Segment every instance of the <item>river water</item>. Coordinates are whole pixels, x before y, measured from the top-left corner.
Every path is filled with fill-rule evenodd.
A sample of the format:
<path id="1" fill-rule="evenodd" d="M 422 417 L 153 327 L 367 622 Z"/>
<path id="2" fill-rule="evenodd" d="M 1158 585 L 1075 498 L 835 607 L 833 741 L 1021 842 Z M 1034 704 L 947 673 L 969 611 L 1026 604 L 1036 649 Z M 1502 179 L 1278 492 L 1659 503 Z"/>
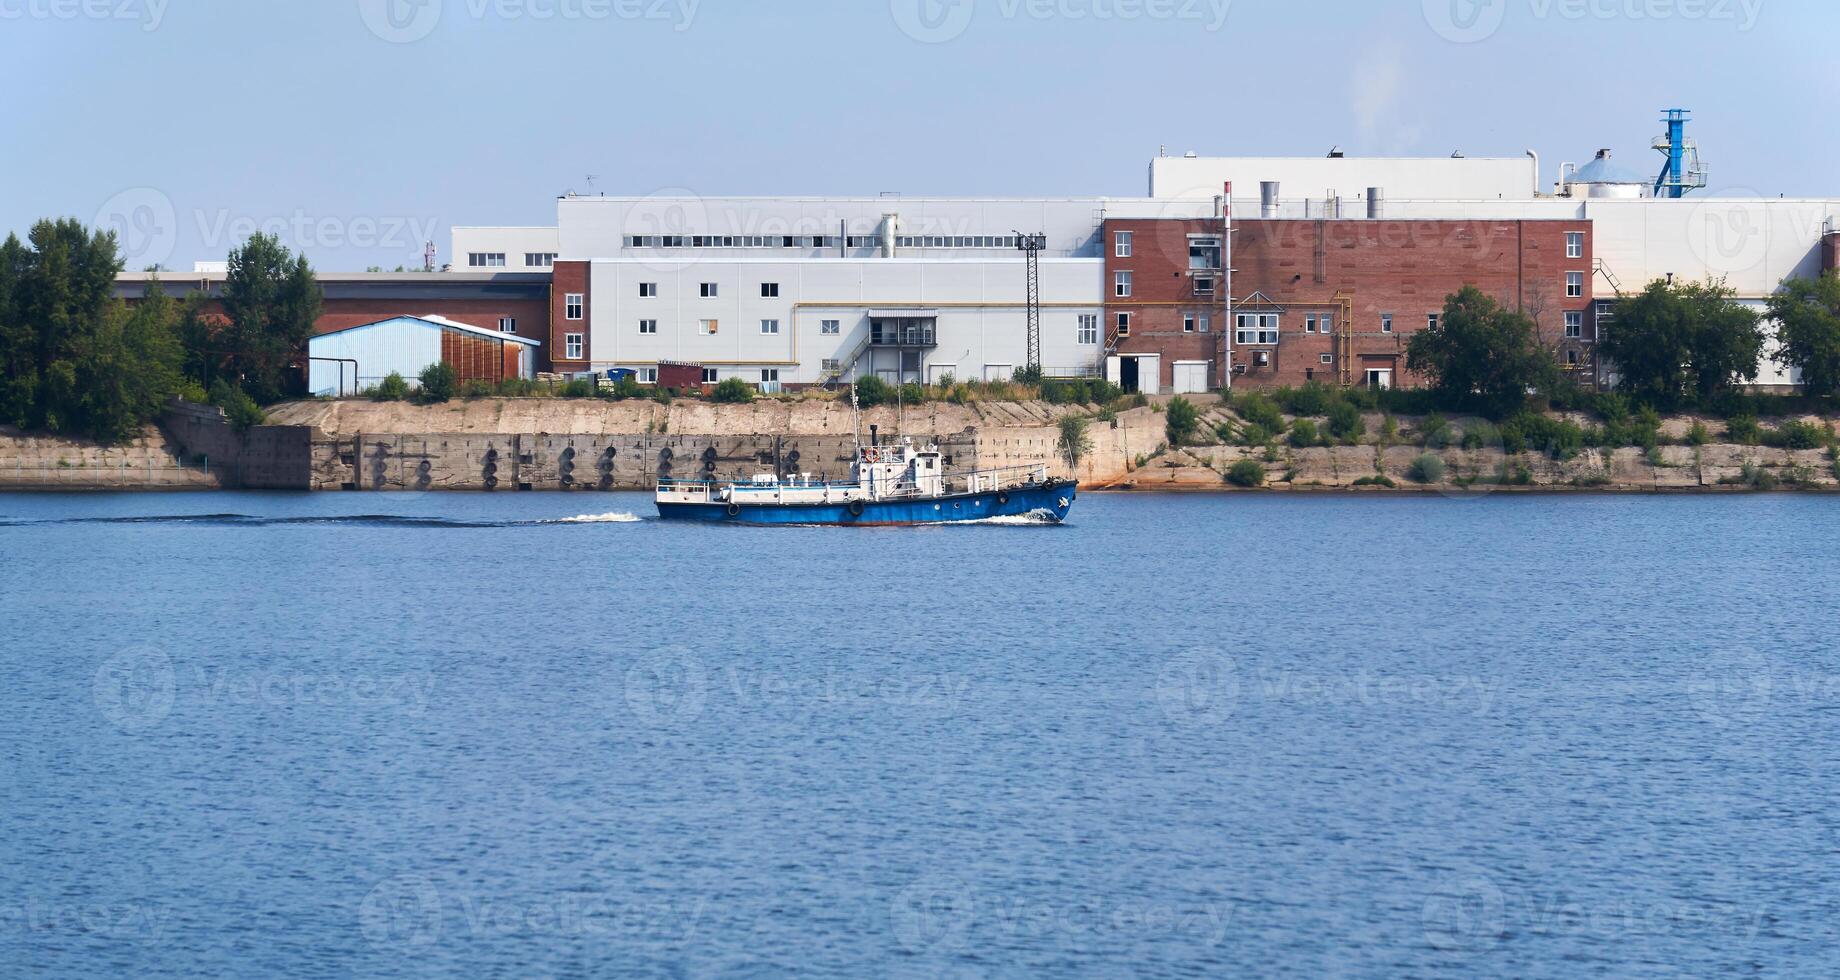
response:
<path id="1" fill-rule="evenodd" d="M 1840 970 L 1839 536 L 1833 497 L 1340 497 L 1087 495 L 1067 525 L 865 530 L 699 528 L 658 523 L 646 497 L 631 495 L 0 496 L 0 974 L 243 976 L 1336 976 L 1831 975 Z"/>

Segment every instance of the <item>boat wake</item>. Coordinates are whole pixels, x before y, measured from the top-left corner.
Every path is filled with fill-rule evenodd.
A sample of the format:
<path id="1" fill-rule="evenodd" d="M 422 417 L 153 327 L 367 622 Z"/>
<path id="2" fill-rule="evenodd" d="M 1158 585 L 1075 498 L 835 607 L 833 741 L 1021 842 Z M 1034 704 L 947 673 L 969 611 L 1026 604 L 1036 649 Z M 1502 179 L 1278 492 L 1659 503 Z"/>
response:
<path id="1" fill-rule="evenodd" d="M 46 527 L 91 525 L 204 526 L 261 528 L 266 527 L 361 527 L 427 529 L 500 529 L 581 525 L 642 523 L 644 519 L 632 513 L 608 513 L 555 519 L 508 521 L 487 521 L 396 515 L 333 515 L 270 517 L 238 514 L 158 515 L 72 518 L 47 520 L 0 519 L 0 527 Z"/>
<path id="2" fill-rule="evenodd" d="M 942 527 L 947 526 L 973 526 L 1028 527 L 1058 526 L 1062 523 L 1051 510 L 1041 509 L 1027 514 L 991 517 L 977 520 L 934 522 L 922 526 Z"/>

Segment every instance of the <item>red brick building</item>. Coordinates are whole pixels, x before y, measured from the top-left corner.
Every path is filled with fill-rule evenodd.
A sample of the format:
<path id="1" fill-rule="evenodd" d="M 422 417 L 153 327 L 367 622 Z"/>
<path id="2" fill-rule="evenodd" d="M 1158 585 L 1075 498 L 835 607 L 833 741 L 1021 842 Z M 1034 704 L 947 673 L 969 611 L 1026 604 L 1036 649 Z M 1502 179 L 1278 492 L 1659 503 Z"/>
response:
<path id="1" fill-rule="evenodd" d="M 1105 222 L 1108 350 L 1121 359 L 1120 374 L 1128 383 L 1134 366 L 1154 364 L 1158 378 L 1139 377 L 1143 390 L 1196 390 L 1196 361 L 1207 361 L 1206 389 L 1218 388 L 1230 371 L 1235 386 L 1299 385 L 1312 380 L 1341 385 L 1414 386 L 1405 369 L 1405 348 L 1411 336 L 1440 317 L 1447 296 L 1470 284 L 1533 317 L 1544 342 L 1567 364 L 1584 371 L 1592 362 L 1593 232 L 1589 221 L 1241 220 L 1234 223 L 1231 253 L 1233 306 L 1228 316 L 1223 278 L 1210 269 L 1210 242 L 1221 237 L 1224 222 L 1216 220 L 1119 219 Z"/>
<path id="2" fill-rule="evenodd" d="M 545 339 L 552 370 L 558 373 L 582 372 L 590 369 L 589 355 L 590 313 L 592 309 L 591 280 L 591 264 L 584 261 L 556 261 L 552 271 L 553 281 L 548 307 L 549 334 Z"/>

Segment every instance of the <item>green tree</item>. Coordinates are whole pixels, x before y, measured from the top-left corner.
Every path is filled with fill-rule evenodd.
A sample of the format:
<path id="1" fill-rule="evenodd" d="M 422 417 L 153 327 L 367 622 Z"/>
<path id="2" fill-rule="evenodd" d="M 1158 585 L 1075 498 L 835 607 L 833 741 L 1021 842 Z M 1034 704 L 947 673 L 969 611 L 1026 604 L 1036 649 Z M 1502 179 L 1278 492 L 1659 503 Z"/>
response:
<path id="1" fill-rule="evenodd" d="M 717 384 L 710 397 L 711 401 L 720 404 L 745 404 L 754 401 L 756 392 L 755 387 L 741 378 L 730 377 Z"/>
<path id="2" fill-rule="evenodd" d="M 1200 413 L 1194 403 L 1183 397 L 1178 396 L 1171 401 L 1166 409 L 1166 433 L 1171 447 L 1180 447 L 1192 440 L 1198 428 Z"/>
<path id="3" fill-rule="evenodd" d="M 1672 407 L 1691 395 L 1705 400 L 1739 381 L 1757 378 L 1764 337 L 1757 314 L 1733 300 L 1734 292 L 1721 283 L 1670 283 L 1658 279 L 1639 293 L 1620 300 L 1598 343 L 1601 354 L 1614 364 L 1621 390 L 1639 400 L 1663 407 Z"/>
<path id="4" fill-rule="evenodd" d="M 1785 282 L 1781 291 L 1769 301 L 1769 315 L 1778 325 L 1779 350 L 1771 357 L 1786 369 L 1800 368 L 1807 394 L 1828 398 L 1840 393 L 1840 273 L 1829 271 L 1816 280 L 1795 278 Z"/>
<path id="5" fill-rule="evenodd" d="M 1089 433 L 1089 424 L 1086 418 L 1075 415 L 1067 415 L 1060 419 L 1057 447 L 1061 453 L 1067 457 L 1071 466 L 1076 467 L 1093 450 L 1093 441 Z"/>
<path id="6" fill-rule="evenodd" d="M 27 251 L 15 235 L 9 235 L 0 248 L 0 421 L 21 426 L 30 425 L 36 413 L 39 376 L 37 335 L 19 309 L 22 283 L 27 267 Z"/>
<path id="7" fill-rule="evenodd" d="M 1477 410 L 1500 418 L 1523 406 L 1530 391 L 1549 390 L 1558 380 L 1558 364 L 1539 343 L 1535 325 L 1529 317 L 1503 307 L 1472 284 L 1449 296 L 1437 326 L 1415 333 L 1408 348 L 1408 369 L 1424 375 L 1441 398 L 1454 405 L 1473 405 Z"/>
<path id="8" fill-rule="evenodd" d="M 217 337 L 224 352 L 219 363 L 223 372 L 236 380 L 257 402 L 265 404 L 304 393 L 305 374 L 298 369 L 322 309 L 323 294 L 304 255 L 296 257 L 274 237 L 258 234 L 230 253 L 222 304 L 228 323 Z"/>
<path id="9" fill-rule="evenodd" d="M 452 364 L 444 360 L 426 367 L 420 374 L 420 401 L 424 404 L 441 404 L 451 401 L 458 387 L 457 372 Z"/>
<path id="10" fill-rule="evenodd" d="M 174 331 L 176 311 L 154 280 L 147 300 L 131 311 L 113 295 L 114 282 L 122 267 L 113 233 L 92 233 L 75 220 L 39 221 L 28 236 L 29 246 L 10 236 L 0 249 L 0 418 L 18 425 L 113 442 L 129 438 L 160 412 L 179 388 L 182 353 Z"/>

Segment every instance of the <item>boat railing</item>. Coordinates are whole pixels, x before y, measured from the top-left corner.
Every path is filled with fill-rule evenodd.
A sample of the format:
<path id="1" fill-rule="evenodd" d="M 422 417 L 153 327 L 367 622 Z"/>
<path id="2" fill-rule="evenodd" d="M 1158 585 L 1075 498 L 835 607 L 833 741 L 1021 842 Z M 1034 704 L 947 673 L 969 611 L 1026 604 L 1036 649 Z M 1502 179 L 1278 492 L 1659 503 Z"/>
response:
<path id="1" fill-rule="evenodd" d="M 715 500 L 721 491 L 730 489 L 742 493 L 770 493 L 793 490 L 856 490 L 864 483 L 795 479 L 777 482 L 697 479 L 661 479 L 656 487 L 659 493 Z M 990 493 L 1046 483 L 1051 476 L 1047 465 L 1004 467 L 944 475 L 944 493 Z M 879 484 L 874 487 L 876 499 L 896 499 L 932 496 L 916 485 L 889 487 Z"/>

